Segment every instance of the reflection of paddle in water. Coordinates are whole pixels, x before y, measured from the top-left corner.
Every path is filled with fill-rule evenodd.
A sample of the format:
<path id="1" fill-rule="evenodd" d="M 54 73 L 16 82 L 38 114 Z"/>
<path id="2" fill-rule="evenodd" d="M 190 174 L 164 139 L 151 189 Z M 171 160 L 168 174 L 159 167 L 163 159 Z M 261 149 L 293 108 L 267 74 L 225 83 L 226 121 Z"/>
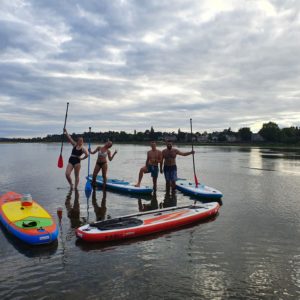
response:
<path id="1" fill-rule="evenodd" d="M 165 195 L 164 201 L 161 203 L 160 203 L 159 207 L 162 208 L 172 207 L 177 205 L 177 199 L 176 190 L 172 190 L 170 194 L 170 191 L 167 191 Z"/>
<path id="2" fill-rule="evenodd" d="M 93 189 L 92 198 L 92 202 L 94 209 L 94 210 L 96 217 L 96 221 L 100 221 L 105 219 L 106 211 L 107 211 L 106 202 L 106 192 L 107 191 L 103 190 L 103 195 L 100 208 L 97 202 L 96 193 L 96 189 Z"/>
<path id="3" fill-rule="evenodd" d="M 158 209 L 158 203 L 157 199 L 156 192 L 153 192 L 153 195 L 152 195 L 150 204 L 146 204 L 142 203 L 142 199 L 140 197 L 138 200 L 138 205 L 139 211 L 149 211 L 153 210 Z"/>
<path id="4" fill-rule="evenodd" d="M 66 197 L 65 205 L 67 210 L 67 215 L 71 222 L 71 228 L 76 228 L 82 225 L 80 219 L 80 212 L 79 197 L 79 193 L 77 189 L 75 191 L 75 197 L 74 202 L 72 207 L 71 201 L 72 195 L 72 190 L 69 191 Z"/>

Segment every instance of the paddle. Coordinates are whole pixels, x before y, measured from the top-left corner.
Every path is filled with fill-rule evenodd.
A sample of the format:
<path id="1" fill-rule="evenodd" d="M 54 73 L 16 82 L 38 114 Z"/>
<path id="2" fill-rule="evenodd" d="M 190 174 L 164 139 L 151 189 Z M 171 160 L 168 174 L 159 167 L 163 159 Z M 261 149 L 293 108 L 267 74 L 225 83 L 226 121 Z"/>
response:
<path id="1" fill-rule="evenodd" d="M 90 181 L 87 179 L 85 187 L 85 192 L 87 199 L 88 200 L 90 196 L 92 191 L 92 187 Z M 89 152 L 88 159 L 88 175 L 86 176 L 89 176 L 90 168 L 90 152 L 91 148 L 90 141 L 91 127 L 89 127 L 89 141 L 88 152 Z"/>
<path id="2" fill-rule="evenodd" d="M 101 224 L 106 224 L 113 223 L 111 224 L 136 217 L 142 216 L 150 214 L 155 214 L 155 216 L 159 216 L 160 214 L 164 212 L 177 210 L 187 208 L 194 209 L 201 208 L 208 209 L 208 207 L 204 205 L 186 205 L 182 206 L 177 206 L 161 209 L 153 210 L 145 212 L 134 214 L 123 216 L 96 222 L 90 223 L 88 224 L 92 227 L 97 227 L 98 224 L 103 225 Z"/>
<path id="3" fill-rule="evenodd" d="M 67 116 L 68 110 L 69 102 L 67 102 L 67 106 L 66 111 L 64 125 L 62 139 L 61 146 L 60 155 L 58 161 L 58 168 L 63 168 L 63 159 L 62 154 L 63 146 L 64 136 L 64 132 L 66 125 Z"/>
<path id="4" fill-rule="evenodd" d="M 194 152 L 192 155 L 193 159 L 193 163 L 194 179 L 196 188 L 197 188 L 199 183 L 198 182 L 197 175 L 196 177 L 195 165 Z M 192 124 L 192 118 L 190 118 L 191 135 L 192 145 L 192 151 L 194 151 L 193 144 L 193 139 Z"/>

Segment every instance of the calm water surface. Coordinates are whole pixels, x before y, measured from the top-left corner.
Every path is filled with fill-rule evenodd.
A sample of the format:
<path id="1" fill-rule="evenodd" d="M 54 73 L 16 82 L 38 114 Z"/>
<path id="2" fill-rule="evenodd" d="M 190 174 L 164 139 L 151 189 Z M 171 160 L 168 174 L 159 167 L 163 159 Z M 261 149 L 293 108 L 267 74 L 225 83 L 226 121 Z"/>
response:
<path id="1" fill-rule="evenodd" d="M 0 194 L 11 190 L 21 193 L 29 193 L 51 213 L 60 226 L 58 242 L 49 246 L 29 247 L 15 239 L 1 227 L 0 232 L 0 299 L 219 299 L 300 299 L 300 153 L 295 151 L 286 152 L 255 148 L 223 147 L 196 147 L 196 168 L 199 181 L 221 190 L 224 195 L 219 215 L 214 220 L 179 230 L 124 242 L 105 244 L 85 244 L 76 240 L 75 228 L 88 221 L 118 216 L 157 206 L 192 204 L 194 200 L 177 192 L 174 198 L 166 198 L 163 177 L 159 176 L 157 199 L 131 197 L 107 191 L 106 198 L 99 189 L 87 202 L 84 190 L 87 160 L 82 163 L 80 189 L 78 194 L 69 192 L 63 170 L 56 167 L 60 149 L 60 144 L 0 144 L 1 161 L 0 184 Z M 145 162 L 147 146 L 115 145 L 119 152 L 109 166 L 109 176 L 136 182 L 139 169 Z M 191 157 L 177 157 L 178 177 L 193 179 Z M 65 166 L 72 147 L 66 146 L 64 150 Z M 58 206 L 63 206 L 63 216 L 60 224 L 57 215 Z M 151 176 L 145 174 L 143 184 L 151 184 Z M 188 147 L 181 146 L 181 150 L 188 151 Z M 94 166 L 96 155 L 90 163 Z"/>

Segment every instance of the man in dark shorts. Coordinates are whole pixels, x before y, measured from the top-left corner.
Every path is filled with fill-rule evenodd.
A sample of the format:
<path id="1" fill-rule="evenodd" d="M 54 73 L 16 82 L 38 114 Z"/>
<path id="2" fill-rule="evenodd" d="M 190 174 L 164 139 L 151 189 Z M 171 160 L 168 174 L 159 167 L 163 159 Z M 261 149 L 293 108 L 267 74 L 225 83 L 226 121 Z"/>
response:
<path id="1" fill-rule="evenodd" d="M 166 190 L 168 191 L 170 190 L 170 186 L 172 186 L 172 190 L 176 188 L 177 173 L 176 158 L 177 155 L 186 156 L 193 154 L 194 154 L 194 151 L 184 152 L 182 152 L 175 148 L 171 148 L 173 147 L 172 142 L 168 140 L 166 143 L 167 147 L 167 148 L 162 151 L 162 160 L 160 166 L 160 173 L 164 172 L 166 183 Z M 164 167 L 162 168 L 163 163 Z"/>
<path id="2" fill-rule="evenodd" d="M 147 152 L 147 158 L 145 166 L 140 169 L 138 182 L 135 186 L 139 188 L 143 177 L 143 174 L 147 173 L 151 173 L 151 174 L 153 181 L 153 187 L 154 191 L 156 191 L 158 174 L 159 173 L 158 164 L 161 164 L 162 157 L 162 153 L 160 150 L 156 149 L 156 143 L 155 141 L 151 141 L 151 150 Z"/>

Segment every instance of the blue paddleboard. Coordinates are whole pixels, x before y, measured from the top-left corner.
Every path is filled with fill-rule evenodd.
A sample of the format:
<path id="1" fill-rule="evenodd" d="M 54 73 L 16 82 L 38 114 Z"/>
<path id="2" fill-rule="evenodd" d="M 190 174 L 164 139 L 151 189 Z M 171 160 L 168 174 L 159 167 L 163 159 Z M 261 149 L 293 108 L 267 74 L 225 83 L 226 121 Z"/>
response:
<path id="1" fill-rule="evenodd" d="M 153 190 L 152 188 L 148 186 L 144 186 L 136 187 L 131 183 L 123 180 L 115 179 L 107 179 L 106 188 L 109 189 L 120 192 L 130 193 L 137 194 L 150 194 Z M 97 185 L 100 187 L 104 186 L 103 185 L 103 180 L 102 176 L 97 176 L 96 181 Z M 87 180 L 92 181 L 92 175 L 87 176 Z"/>

